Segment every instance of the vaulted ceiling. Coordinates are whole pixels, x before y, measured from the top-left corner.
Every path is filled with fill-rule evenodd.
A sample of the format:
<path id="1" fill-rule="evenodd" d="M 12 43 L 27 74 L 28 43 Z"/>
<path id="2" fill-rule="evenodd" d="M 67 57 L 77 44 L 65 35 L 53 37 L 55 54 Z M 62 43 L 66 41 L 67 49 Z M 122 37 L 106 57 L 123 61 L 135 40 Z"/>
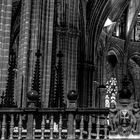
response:
<path id="1" fill-rule="evenodd" d="M 125 9 L 128 8 L 127 17 L 127 30 L 126 35 L 128 38 L 131 33 L 135 23 L 137 19 L 137 16 L 139 12 L 140 6 L 140 1 L 138 0 L 104 0 L 93 0 L 95 1 L 89 0 L 87 4 L 88 5 L 92 5 L 91 12 L 89 12 L 90 18 L 90 20 L 88 24 L 89 34 L 93 37 L 90 41 L 90 43 L 91 45 L 93 41 L 96 45 L 96 41 L 97 42 L 102 30 L 106 20 L 107 20 L 108 16 L 113 22 L 117 22 L 118 20 L 121 16 Z"/>
<path id="2" fill-rule="evenodd" d="M 129 43 L 132 32 L 132 31 L 137 20 L 137 17 L 140 10 L 140 0 L 88 0 L 87 4 L 87 16 L 88 18 L 87 23 L 88 35 L 89 37 L 88 42 L 88 46 L 90 49 L 92 48 L 92 56 L 88 56 L 91 58 L 92 57 L 95 50 L 99 41 L 100 36 L 104 27 L 104 25 L 108 17 L 112 22 L 116 22 L 116 24 L 124 12 L 125 11 L 127 16 L 126 21 L 126 25 L 125 42 L 126 40 L 128 44 Z M 90 7 L 89 9 L 88 7 L 89 5 Z"/>

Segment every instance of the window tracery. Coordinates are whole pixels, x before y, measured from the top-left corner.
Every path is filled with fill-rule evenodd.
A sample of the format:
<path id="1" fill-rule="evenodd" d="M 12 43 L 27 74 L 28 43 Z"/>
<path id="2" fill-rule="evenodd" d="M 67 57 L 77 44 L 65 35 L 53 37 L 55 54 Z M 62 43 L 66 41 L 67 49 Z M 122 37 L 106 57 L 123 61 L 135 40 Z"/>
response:
<path id="1" fill-rule="evenodd" d="M 115 103 L 116 105 L 116 99 L 118 91 L 117 80 L 115 77 L 111 77 L 110 80 L 109 79 L 106 83 L 106 90 L 107 88 L 105 99 L 105 107 L 109 108 L 111 103 Z"/>

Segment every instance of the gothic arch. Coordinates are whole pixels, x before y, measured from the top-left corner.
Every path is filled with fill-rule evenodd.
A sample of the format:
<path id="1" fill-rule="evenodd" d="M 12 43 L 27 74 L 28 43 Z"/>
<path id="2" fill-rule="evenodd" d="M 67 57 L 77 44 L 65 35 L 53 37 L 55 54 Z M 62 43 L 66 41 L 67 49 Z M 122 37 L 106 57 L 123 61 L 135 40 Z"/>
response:
<path id="1" fill-rule="evenodd" d="M 114 53 L 116 56 L 118 60 L 118 62 L 119 62 L 123 61 L 124 53 L 121 47 L 115 44 L 116 45 L 110 46 L 110 47 L 108 51 L 109 52 L 114 52 Z"/>
<path id="2" fill-rule="evenodd" d="M 130 54 L 128 59 L 130 59 L 134 57 L 140 58 L 140 52 L 135 52 L 131 54 Z"/>
<path id="3" fill-rule="evenodd" d="M 123 53 L 119 53 L 121 52 L 117 50 L 119 49 L 116 49 L 112 48 L 111 50 L 111 47 L 108 51 L 108 55 L 109 54 L 115 55 L 113 56 L 116 57 L 116 61 L 117 61 L 115 65 L 114 66 L 113 68 L 111 65 L 107 62 L 109 61 L 106 61 L 106 65 L 108 65 L 104 68 L 106 68 L 106 76 L 105 77 L 106 81 L 110 79 L 112 76 L 116 78 L 118 85 L 117 83 L 118 87 L 118 90 L 122 89 L 121 88 L 122 76 L 123 62 Z"/>
<path id="4" fill-rule="evenodd" d="M 124 0 L 120 2 L 120 1 L 116 0 L 118 1 L 113 1 L 112 5 L 110 7 L 110 1 L 106 1 L 101 3 L 100 1 L 96 2 L 93 5 L 91 12 L 92 13 L 88 29 L 89 33 L 88 44 L 89 49 L 89 53 L 87 54 L 90 54 L 88 58 L 90 61 L 94 61 L 93 58 L 94 58 L 95 50 L 98 40 L 102 30 L 104 24 L 108 16 L 114 12 L 114 8 L 116 9 L 116 13 L 114 19 L 118 18 L 118 16 L 120 16 L 125 9 L 129 3 L 129 1 L 124 1 Z M 120 8 L 118 11 L 117 7 L 121 7 Z M 94 17 L 96 14 L 96 18 Z M 97 7 L 98 9 L 98 10 L 96 9 Z"/>
<path id="5" fill-rule="evenodd" d="M 109 50 L 107 54 L 108 59 L 107 60 L 114 69 L 119 61 L 119 58 L 116 52 L 114 50 L 116 49 L 111 49 L 113 50 Z"/>
<path id="6" fill-rule="evenodd" d="M 115 75 L 115 70 L 117 63 L 118 65 L 119 60 L 117 55 L 115 51 L 114 50 L 110 50 L 110 52 L 109 50 L 106 57 L 107 57 L 106 63 L 105 61 L 106 65 L 106 79 L 110 78 L 112 75 Z"/>

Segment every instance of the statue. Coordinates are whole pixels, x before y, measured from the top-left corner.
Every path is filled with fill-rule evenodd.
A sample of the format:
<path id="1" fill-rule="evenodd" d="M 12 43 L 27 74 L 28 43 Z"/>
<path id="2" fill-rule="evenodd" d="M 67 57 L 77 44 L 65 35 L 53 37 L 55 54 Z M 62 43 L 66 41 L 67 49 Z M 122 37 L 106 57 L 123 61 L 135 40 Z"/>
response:
<path id="1" fill-rule="evenodd" d="M 134 102 L 132 111 L 136 119 L 135 129 L 133 130 L 135 130 L 134 133 L 137 131 L 139 134 L 140 130 L 140 110 L 138 102 Z"/>
<path id="2" fill-rule="evenodd" d="M 136 118 L 139 118 L 140 116 L 140 110 L 138 102 L 134 102 L 133 106 L 133 110 L 132 110 L 134 115 L 135 115 Z"/>
<path id="3" fill-rule="evenodd" d="M 117 109 L 115 103 L 114 102 L 110 104 L 110 108 L 109 121 L 111 128 L 111 130 L 115 131 L 116 127 L 115 122 L 115 118 L 117 111 Z"/>

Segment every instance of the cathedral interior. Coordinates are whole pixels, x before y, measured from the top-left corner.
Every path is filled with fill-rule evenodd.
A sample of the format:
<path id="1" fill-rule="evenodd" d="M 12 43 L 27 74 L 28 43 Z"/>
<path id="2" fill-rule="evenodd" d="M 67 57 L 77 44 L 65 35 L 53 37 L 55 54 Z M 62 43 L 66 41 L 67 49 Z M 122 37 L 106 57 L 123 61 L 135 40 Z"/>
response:
<path id="1" fill-rule="evenodd" d="M 24 139 L 26 134 L 28 139 L 47 139 L 45 138 L 54 139 L 87 139 L 108 139 L 123 138 L 127 139 L 136 137 L 140 140 L 140 47 L 140 0 L 0 0 L 0 135 L 1 139 Z M 56 128 L 58 132 L 57 136 L 54 133 Z M 23 126 L 26 121 L 27 125 Z M 64 128 L 66 128 L 67 135 Z"/>

